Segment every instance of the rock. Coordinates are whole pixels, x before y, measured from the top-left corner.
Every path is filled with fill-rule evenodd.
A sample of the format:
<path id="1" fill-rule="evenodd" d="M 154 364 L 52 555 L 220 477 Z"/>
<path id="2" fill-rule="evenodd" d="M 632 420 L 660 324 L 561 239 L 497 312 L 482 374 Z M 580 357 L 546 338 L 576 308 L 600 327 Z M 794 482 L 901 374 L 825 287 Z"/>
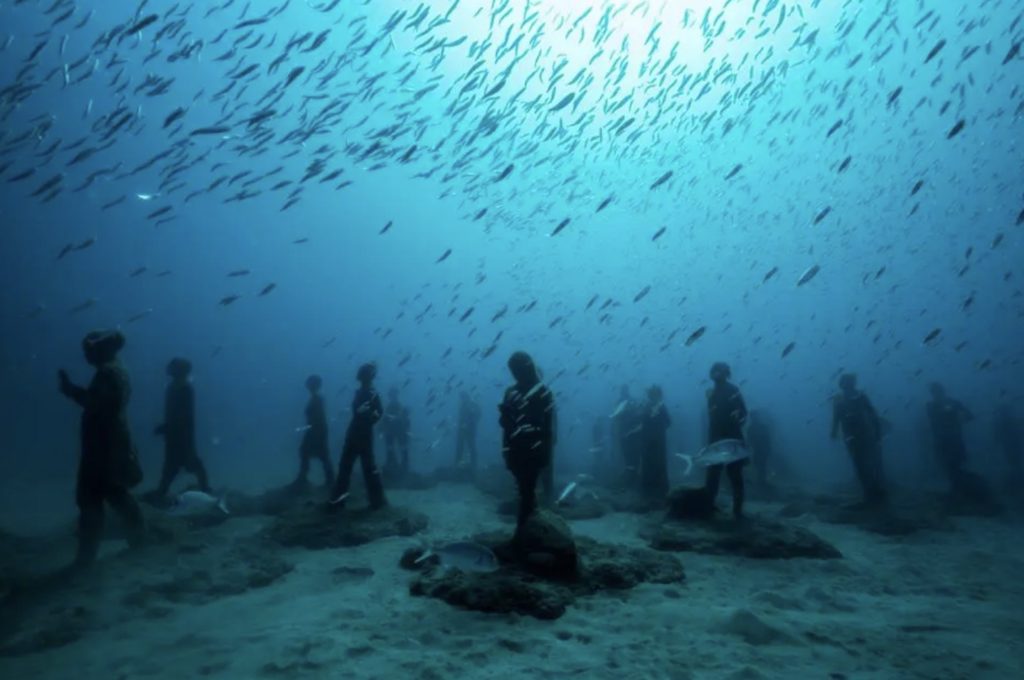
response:
<path id="1" fill-rule="evenodd" d="M 453 606 L 471 610 L 492 613 L 514 613 L 527 615 L 546 620 L 555 619 L 563 615 L 566 609 L 574 600 L 573 592 L 567 587 L 526 578 L 521 573 L 500 571 L 493 574 L 466 574 L 456 571 L 443 572 L 435 571 L 414 581 L 409 589 L 413 596 L 427 596 L 442 600 Z"/>
<path id="2" fill-rule="evenodd" d="M 668 514 L 670 518 L 678 520 L 703 520 L 712 518 L 715 513 L 715 504 L 703 487 L 697 488 L 680 487 L 671 491 L 668 498 Z"/>
<path id="3" fill-rule="evenodd" d="M 581 537 L 576 541 L 581 554 L 582 570 L 581 579 L 593 592 L 610 589 L 622 590 L 632 588 L 642 583 L 671 584 L 685 580 L 685 573 L 681 563 L 673 557 L 649 550 L 637 549 L 616 545 L 600 543 L 591 539 Z"/>
<path id="4" fill-rule="evenodd" d="M 578 559 L 575 542 L 571 531 L 564 519 L 553 513 L 545 510 L 539 510 L 532 514 L 516 534 L 513 540 L 509 545 L 513 550 L 518 561 L 529 571 L 549 580 L 569 580 L 577 577 Z"/>
<path id="5" fill-rule="evenodd" d="M 743 609 L 738 609 L 727 620 L 720 625 L 719 631 L 738 637 L 748 644 L 758 646 L 773 644 L 791 644 L 797 642 L 793 636 L 775 627 L 768 624 L 750 611 Z"/>
<path id="6" fill-rule="evenodd" d="M 389 536 L 411 536 L 425 529 L 428 523 L 427 517 L 421 513 L 391 506 L 374 511 L 365 509 L 348 509 L 335 513 L 328 513 L 322 505 L 307 504 L 301 507 L 290 510 L 280 517 L 266 530 L 266 534 L 279 545 L 319 549 L 358 546 Z"/>
<path id="7" fill-rule="evenodd" d="M 647 540 L 652 548 L 664 551 L 679 551 L 718 555 L 734 555 L 757 559 L 819 558 L 824 559 L 838 558 L 842 556 L 838 549 L 804 528 L 758 518 L 749 518 L 741 522 L 721 519 L 702 522 L 679 522 L 670 520 L 650 525 L 641 530 L 641 536 Z"/>
<path id="8" fill-rule="evenodd" d="M 421 562 L 418 562 L 426 551 L 424 548 L 416 547 L 405 550 L 399 562 L 400 568 L 413 571 L 420 570 L 428 566 L 437 566 L 440 562 L 440 558 L 434 555 Z"/>
<path id="9" fill-rule="evenodd" d="M 412 595 L 438 598 L 457 607 L 483 612 L 518 613 L 542 619 L 552 619 L 561 616 L 576 599 L 603 591 L 629 589 L 643 582 L 668 584 L 681 582 L 686 577 L 681 564 L 675 557 L 650 550 L 603 544 L 588 538 L 579 538 L 573 541 L 567 527 L 556 517 L 547 514 L 536 519 L 526 539 L 508 539 L 508 535 L 498 532 L 475 536 L 472 540 L 491 547 L 502 566 L 497 572 L 486 574 L 466 574 L 456 570 L 441 570 L 432 565 L 432 558 L 415 565 L 415 560 L 422 555 L 422 549 L 407 549 L 401 560 L 402 568 L 422 570 L 421 575 L 409 586 Z M 536 556 L 520 546 L 519 540 L 536 541 L 542 540 L 548 556 L 538 562 Z M 568 569 L 570 553 L 574 557 L 572 572 L 551 568 L 560 564 Z"/>

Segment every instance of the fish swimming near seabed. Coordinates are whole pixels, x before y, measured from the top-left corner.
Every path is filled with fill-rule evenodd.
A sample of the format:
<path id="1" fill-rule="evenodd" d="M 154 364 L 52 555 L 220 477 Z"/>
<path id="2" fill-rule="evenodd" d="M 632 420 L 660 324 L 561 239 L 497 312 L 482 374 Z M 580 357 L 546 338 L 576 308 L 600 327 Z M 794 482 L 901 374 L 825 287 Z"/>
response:
<path id="1" fill-rule="evenodd" d="M 499 569 L 498 559 L 492 550 L 478 543 L 467 541 L 460 541 L 446 544 L 436 548 L 426 550 L 420 557 L 416 559 L 415 564 L 420 564 L 433 557 L 438 557 L 442 569 L 456 569 L 469 573 L 492 573 Z"/>
<path id="2" fill-rule="evenodd" d="M 686 466 L 684 476 L 690 473 L 694 466 L 706 467 L 731 463 L 750 458 L 750 453 L 742 441 L 734 439 L 727 439 L 718 441 L 703 448 L 695 454 L 687 454 L 675 453 L 676 457 L 683 461 Z"/>
<path id="3" fill-rule="evenodd" d="M 219 498 L 201 491 L 191 490 L 182 493 L 176 498 L 168 509 L 168 514 L 175 516 L 190 516 L 203 515 L 218 512 L 228 516 L 230 512 L 224 497 Z"/>
<path id="4" fill-rule="evenodd" d="M 556 505 L 563 505 L 573 494 L 579 486 L 577 482 L 573 481 L 568 484 L 559 496 L 556 502 Z"/>

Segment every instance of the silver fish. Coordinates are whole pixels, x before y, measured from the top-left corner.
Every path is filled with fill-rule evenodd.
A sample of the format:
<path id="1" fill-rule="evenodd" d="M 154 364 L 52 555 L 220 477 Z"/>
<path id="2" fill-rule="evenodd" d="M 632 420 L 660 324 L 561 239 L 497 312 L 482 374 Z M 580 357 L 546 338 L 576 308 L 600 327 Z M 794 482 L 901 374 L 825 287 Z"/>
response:
<path id="1" fill-rule="evenodd" d="M 190 490 L 180 494 L 169 508 L 167 513 L 176 516 L 191 516 L 208 514 L 215 512 L 230 514 L 225 498 L 218 498 L 202 491 Z"/>

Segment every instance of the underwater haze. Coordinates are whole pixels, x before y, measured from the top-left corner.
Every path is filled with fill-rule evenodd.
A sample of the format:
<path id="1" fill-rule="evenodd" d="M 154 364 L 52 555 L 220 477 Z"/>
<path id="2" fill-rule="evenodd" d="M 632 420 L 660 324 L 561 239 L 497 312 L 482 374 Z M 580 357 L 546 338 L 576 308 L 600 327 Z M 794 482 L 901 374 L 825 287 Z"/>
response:
<path id="1" fill-rule="evenodd" d="M 414 432 L 428 445 L 444 434 L 460 386 L 496 404 L 510 351 L 531 350 L 561 399 L 564 450 L 586 445 L 591 419 L 613 408 L 619 384 L 660 382 L 678 415 L 679 448 L 695 446 L 707 366 L 728 360 L 750 403 L 773 412 L 793 454 L 815 459 L 830 418 L 827 400 L 840 369 L 855 371 L 898 431 L 911 430 L 930 379 L 981 400 L 1021 399 L 1022 164 L 1021 3 L 686 2 L 507 2 L 501 3 L 145 3 L 131 10 L 119 3 L 4 3 L 2 201 L 5 206 L 2 349 L 9 444 L 18 465 L 65 465 L 74 424 L 52 392 L 54 367 L 75 365 L 80 337 L 91 329 L 120 326 L 129 338 L 125 359 L 134 376 L 133 415 L 158 414 L 164 361 L 178 354 L 192 359 L 201 402 L 199 431 L 218 470 L 273 468 L 293 432 L 305 374 L 319 371 L 339 408 L 359 362 L 377 361 L 382 386 L 400 386 L 413 408 Z M 132 35 L 128 25 L 151 15 L 157 20 Z M 796 282 L 812 266 L 821 271 L 804 286 Z M 96 243 L 58 258 L 64 246 Z"/>
<path id="2" fill-rule="evenodd" d="M 193 364 L 198 448 L 215 488 L 255 492 L 292 480 L 310 374 L 322 375 L 335 465 L 360 364 L 375 362 L 380 393 L 396 387 L 411 415 L 411 468 L 424 476 L 453 463 L 460 393 L 467 390 L 481 406 L 480 465 L 503 466 L 498 412 L 513 351 L 530 352 L 558 403 L 557 477 L 593 470 L 592 426 L 614 413 L 623 384 L 639 396 L 656 383 L 673 418 L 667 446 L 672 481 L 684 479 L 679 457 L 706 444 L 708 371 L 715 361 L 727 362 L 748 406 L 768 415 L 791 482 L 813 495 L 856 486 L 848 456 L 829 436 L 838 377 L 853 372 L 887 426 L 885 464 L 893 485 L 935 491 L 946 483 L 932 461 L 924 407 L 934 380 L 971 408 L 976 421 L 965 429 L 970 469 L 998 483 L 1008 467 L 993 439 L 993 413 L 1000 404 L 1024 414 L 1024 52 L 1024 0 L 277 0 L 0 0 L 0 324 L 0 410 L 6 440 L 0 455 L 0 525 L 17 534 L 53 531 L 73 518 L 79 411 L 57 393 L 57 369 L 87 382 L 81 338 L 95 329 L 120 329 L 127 341 L 121 357 L 133 381 L 129 415 L 148 487 L 160 475 L 164 442 L 149 433 L 163 416 L 167 361 L 186 356 Z M 985 668 L 970 663 L 874 677 L 1012 677 L 1013 655 L 1000 649 Z M 665 667 L 623 664 L 630 677 L 673 677 Z M 436 677 L 471 677 L 471 666 L 438 669 Z M 366 677 L 409 672 L 388 661 Z M 864 668 L 836 664 L 853 678 Z M 518 669 L 545 669 L 537 658 Z"/>

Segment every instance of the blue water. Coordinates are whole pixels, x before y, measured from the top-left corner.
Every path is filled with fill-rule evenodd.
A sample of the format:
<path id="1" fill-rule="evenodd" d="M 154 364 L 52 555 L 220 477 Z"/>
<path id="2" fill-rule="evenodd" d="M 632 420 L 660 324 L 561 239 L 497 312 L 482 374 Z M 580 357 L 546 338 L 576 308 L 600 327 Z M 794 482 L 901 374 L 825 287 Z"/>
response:
<path id="1" fill-rule="evenodd" d="M 671 451 L 690 451 L 701 444 L 703 394 L 711 361 L 728 360 L 749 404 L 772 414 L 782 450 L 814 485 L 850 480 L 848 461 L 827 443 L 830 395 L 840 370 L 853 371 L 893 429 L 886 447 L 893 469 L 923 476 L 920 429 L 928 381 L 940 380 L 980 416 L 968 433 L 974 465 L 997 474 L 1002 461 L 991 448 L 990 414 L 997 401 L 1021 401 L 1022 273 L 1022 56 L 1010 51 L 1024 36 L 1023 2 L 780 2 L 347 2 L 101 3 L 5 2 L 0 9 L 0 203 L 3 215 L 0 278 L 3 467 L 17 476 L 73 473 L 77 415 L 54 389 L 59 366 L 86 380 L 79 339 L 93 328 L 121 327 L 134 389 L 131 411 L 148 475 L 159 467 L 159 441 L 144 435 L 159 418 L 166 360 L 181 355 L 194 361 L 201 449 L 216 484 L 270 483 L 292 474 L 308 373 L 322 373 L 336 442 L 359 363 L 377 361 L 380 388 L 399 387 L 413 417 L 414 467 L 425 471 L 450 461 L 458 390 L 470 389 L 484 406 L 482 445 L 485 461 L 498 461 L 497 403 L 512 350 L 531 351 L 556 392 L 561 416 L 560 468 L 586 467 L 591 422 L 615 408 L 619 385 L 662 384 L 672 414 Z M 308 34 L 273 73 L 267 71 L 291 39 Z M 130 36 L 124 30 L 153 14 L 154 22 Z M 812 265 L 821 269 L 806 285 L 796 283 Z"/>

